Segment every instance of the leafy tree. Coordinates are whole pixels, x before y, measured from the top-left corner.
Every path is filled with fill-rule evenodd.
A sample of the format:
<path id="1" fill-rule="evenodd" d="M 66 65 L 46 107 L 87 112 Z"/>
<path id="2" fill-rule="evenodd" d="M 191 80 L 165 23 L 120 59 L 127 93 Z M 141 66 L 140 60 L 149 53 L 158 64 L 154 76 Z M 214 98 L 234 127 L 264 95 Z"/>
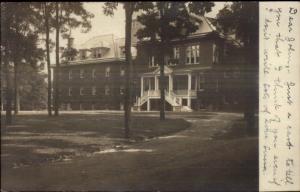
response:
<path id="1" fill-rule="evenodd" d="M 56 41 L 56 61 L 54 89 L 54 108 L 55 116 L 59 116 L 59 88 L 60 74 L 59 45 L 60 41 L 59 43 L 60 32 L 65 38 L 69 37 L 66 33 L 67 31 L 72 29 L 73 28 L 82 27 L 84 33 L 91 29 L 90 19 L 95 16 L 94 15 L 86 11 L 83 6 L 83 3 L 79 2 L 56 2 L 55 5 L 55 19 Z"/>
<path id="2" fill-rule="evenodd" d="M 41 110 L 46 109 L 47 105 L 47 84 L 45 80 L 47 76 L 46 74 L 40 72 L 40 68 L 31 66 L 32 65 L 21 65 L 20 68 L 20 109 L 23 110 Z"/>
<path id="3" fill-rule="evenodd" d="M 166 48 L 168 47 L 171 40 L 177 38 L 183 38 L 191 33 L 196 31 L 197 27 L 195 23 L 191 20 L 190 14 L 193 13 L 199 15 L 203 15 L 207 12 L 211 11 L 211 7 L 215 4 L 211 2 L 154 2 L 147 6 L 146 11 L 142 12 L 143 13 L 136 18 L 144 27 L 137 31 L 137 35 L 138 39 L 142 40 L 145 38 L 150 38 L 150 42 L 154 44 L 158 44 L 160 52 L 159 64 L 160 64 L 160 96 L 161 94 L 160 101 L 161 102 L 160 109 L 160 120 L 165 120 L 165 88 L 164 79 L 165 53 Z"/>
<path id="4" fill-rule="evenodd" d="M 60 71 L 59 54 L 59 40 L 60 24 L 61 26 L 59 19 L 59 4 L 57 1 L 55 4 L 55 20 L 56 38 L 56 66 L 55 71 L 54 92 L 54 98 L 55 96 L 54 103 L 54 110 L 55 116 L 58 116 L 59 114 L 59 89 Z"/>
<path id="5" fill-rule="evenodd" d="M 52 92 L 51 71 L 51 67 L 50 54 L 51 50 L 50 46 L 51 44 L 50 33 L 51 33 L 54 26 L 54 3 L 50 2 L 39 2 L 35 3 L 32 3 L 35 8 L 36 16 L 36 20 L 41 22 L 36 23 L 38 30 L 40 34 L 45 34 L 46 37 L 45 40 L 46 59 L 47 63 L 47 81 L 48 85 L 47 86 L 47 105 L 48 115 L 52 117 Z"/>
<path id="6" fill-rule="evenodd" d="M 227 5 L 222 9 L 219 12 L 217 16 L 217 22 L 220 30 L 227 34 L 234 34 L 238 40 L 242 43 L 242 47 L 246 62 L 244 66 L 240 66 L 243 76 L 241 83 L 243 90 L 244 96 L 243 100 L 244 110 L 244 116 L 247 122 L 247 128 L 249 131 L 253 131 L 254 123 L 254 116 L 258 101 L 257 80 L 253 74 L 257 74 L 258 70 L 258 2 L 234 2 L 230 5 Z"/>
<path id="7" fill-rule="evenodd" d="M 125 138 L 130 138 L 131 118 L 132 94 L 132 83 L 131 85 L 132 80 L 133 66 L 132 62 L 131 43 L 132 20 L 132 16 L 134 11 L 139 11 L 137 10 L 145 8 L 145 6 L 149 5 L 149 3 L 131 2 L 123 2 L 123 7 L 125 11 L 125 51 L 126 67 L 125 72 L 126 70 L 126 82 L 125 87 L 124 108 L 124 122 L 125 134 Z M 104 6 L 103 7 L 104 14 L 107 15 L 113 16 L 115 8 L 116 9 L 117 9 L 118 3 L 114 2 L 106 2 Z"/>
<path id="8" fill-rule="evenodd" d="M 5 77 L 6 83 L 6 87 L 5 91 L 6 95 L 5 94 L 6 104 L 5 108 L 6 110 L 6 116 L 5 123 L 9 126 L 12 122 L 12 94 L 11 77 L 11 73 L 9 69 L 9 57 L 10 51 L 9 38 L 9 30 L 11 23 L 11 19 L 10 15 L 11 7 L 8 3 L 1 3 L 1 52 L 3 60 Z"/>
<path id="9" fill-rule="evenodd" d="M 19 85 L 20 73 L 19 69 L 21 64 L 27 64 L 36 65 L 43 55 L 43 51 L 37 47 L 38 37 L 37 33 L 35 31 L 35 25 L 34 10 L 30 3 L 7 2 L 5 3 L 1 3 L 1 21 L 3 25 L 1 28 L 1 51 L 4 58 L 4 62 L 3 62 L 5 70 L 4 70 L 6 78 L 6 111 L 7 119 L 6 117 L 7 124 L 11 124 L 11 120 L 12 100 L 14 99 L 14 104 L 15 114 L 17 114 L 19 109 Z M 12 82 L 11 70 L 12 66 L 10 63 L 14 65 L 14 98 L 12 93 Z"/>
<path id="10" fill-rule="evenodd" d="M 8 27 L 6 32 L 9 33 L 6 37 L 10 40 L 8 42 L 10 48 L 9 53 L 10 51 L 9 62 L 13 62 L 14 66 L 14 110 L 16 115 L 19 110 L 19 81 L 18 83 L 19 75 L 19 66 L 22 59 L 28 61 L 36 57 L 40 57 L 34 52 L 38 52 L 42 51 L 37 48 L 36 43 L 38 41 L 37 36 L 34 30 L 34 22 L 35 24 L 34 15 L 34 11 L 30 3 L 22 3 L 17 2 L 13 3 L 9 3 L 5 4 L 8 11 L 6 14 L 10 18 L 8 22 Z M 27 53 L 30 52 L 30 54 Z"/>

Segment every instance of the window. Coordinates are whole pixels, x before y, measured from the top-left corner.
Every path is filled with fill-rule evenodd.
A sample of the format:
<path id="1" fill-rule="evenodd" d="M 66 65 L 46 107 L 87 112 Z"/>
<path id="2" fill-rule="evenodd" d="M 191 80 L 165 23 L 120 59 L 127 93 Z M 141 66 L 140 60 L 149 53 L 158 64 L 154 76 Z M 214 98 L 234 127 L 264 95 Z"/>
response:
<path id="1" fill-rule="evenodd" d="M 97 86 L 93 86 L 92 89 L 92 95 L 96 95 L 96 90 L 97 92 L 96 87 Z"/>
<path id="2" fill-rule="evenodd" d="M 105 95 L 110 95 L 110 89 L 108 85 L 105 85 Z"/>
<path id="3" fill-rule="evenodd" d="M 173 50 L 174 54 L 173 52 L 174 56 L 174 59 L 179 59 L 180 52 L 179 51 L 179 47 L 174 47 Z"/>
<path id="4" fill-rule="evenodd" d="M 224 78 L 229 78 L 230 76 L 230 72 L 227 72 L 225 70 L 223 74 Z"/>
<path id="5" fill-rule="evenodd" d="M 84 77 L 84 70 L 82 69 L 80 69 L 80 79 L 83 79 Z"/>
<path id="6" fill-rule="evenodd" d="M 224 44 L 223 53 L 224 57 L 230 56 L 229 55 L 229 47 L 227 43 Z"/>
<path id="7" fill-rule="evenodd" d="M 68 95 L 71 96 L 72 96 L 72 88 L 70 86 L 68 90 Z"/>
<path id="8" fill-rule="evenodd" d="M 198 45 L 191 45 L 193 46 L 188 46 L 186 50 L 186 63 L 189 64 L 198 64 L 199 62 L 200 46 Z"/>
<path id="9" fill-rule="evenodd" d="M 72 110 L 71 103 L 67 103 L 67 110 Z"/>
<path id="10" fill-rule="evenodd" d="M 92 69 L 92 79 L 95 79 L 96 77 L 96 69 Z"/>
<path id="11" fill-rule="evenodd" d="M 197 86 L 196 81 L 196 77 L 197 76 L 193 75 L 191 77 L 191 90 L 196 90 L 197 89 L 196 84 Z"/>
<path id="12" fill-rule="evenodd" d="M 120 70 L 120 76 L 124 76 L 125 75 L 125 71 L 124 67 L 121 67 Z"/>
<path id="13" fill-rule="evenodd" d="M 205 79 L 203 73 L 201 73 L 198 77 L 198 90 L 204 90 Z"/>
<path id="14" fill-rule="evenodd" d="M 110 67 L 106 67 L 105 76 L 106 77 L 110 77 Z"/>
<path id="15" fill-rule="evenodd" d="M 72 78 L 72 70 L 69 70 L 68 79 L 71 80 Z"/>
<path id="16" fill-rule="evenodd" d="M 125 90 L 124 86 L 122 86 L 124 85 L 120 86 L 120 95 L 123 95 Z"/>
<path id="17" fill-rule="evenodd" d="M 81 96 L 84 95 L 84 88 L 80 87 L 80 94 Z"/>
<path id="18" fill-rule="evenodd" d="M 150 67 L 154 67 L 158 66 L 156 57 L 154 56 L 150 56 L 149 59 L 149 65 Z"/>
<path id="19" fill-rule="evenodd" d="M 125 57 L 125 47 L 120 47 L 120 57 Z"/>
<path id="20" fill-rule="evenodd" d="M 219 51 L 217 46 L 214 42 L 213 47 L 213 61 L 214 63 L 218 63 L 219 61 Z"/>
<path id="21" fill-rule="evenodd" d="M 235 78 L 239 78 L 240 76 L 240 71 L 238 69 L 235 69 L 234 73 L 233 71 L 233 77 Z"/>
<path id="22" fill-rule="evenodd" d="M 86 59 L 86 50 L 82 50 L 80 51 L 81 59 Z"/>
<path id="23" fill-rule="evenodd" d="M 223 104 L 230 104 L 227 97 L 225 96 L 221 97 L 223 98 Z"/>
<path id="24" fill-rule="evenodd" d="M 101 58 L 102 56 L 101 49 L 97 48 L 98 49 L 93 49 L 93 57 L 96 58 Z"/>

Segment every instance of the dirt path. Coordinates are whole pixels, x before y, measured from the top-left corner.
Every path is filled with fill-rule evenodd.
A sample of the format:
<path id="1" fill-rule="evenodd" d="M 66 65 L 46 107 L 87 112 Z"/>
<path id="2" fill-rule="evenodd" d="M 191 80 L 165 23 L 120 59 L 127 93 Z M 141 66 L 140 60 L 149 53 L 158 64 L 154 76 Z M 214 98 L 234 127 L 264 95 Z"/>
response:
<path id="1" fill-rule="evenodd" d="M 112 191 L 121 190 L 172 190 L 170 191 L 194 190 L 198 191 L 219 190 L 252 191 L 257 189 L 258 184 L 257 137 L 249 137 L 240 133 L 232 132 L 234 122 L 241 119 L 241 115 L 224 113 L 203 118 L 202 115 L 186 115 L 185 119 L 192 123 L 192 126 L 188 129 L 169 136 L 154 138 L 141 143 L 123 147 L 119 150 L 111 149 L 96 152 L 93 156 L 89 157 L 74 159 L 70 161 L 55 163 L 47 163 L 42 165 L 25 167 L 17 169 L 6 169 L 1 171 L 2 177 L 2 189 L 7 190 L 108 190 Z"/>

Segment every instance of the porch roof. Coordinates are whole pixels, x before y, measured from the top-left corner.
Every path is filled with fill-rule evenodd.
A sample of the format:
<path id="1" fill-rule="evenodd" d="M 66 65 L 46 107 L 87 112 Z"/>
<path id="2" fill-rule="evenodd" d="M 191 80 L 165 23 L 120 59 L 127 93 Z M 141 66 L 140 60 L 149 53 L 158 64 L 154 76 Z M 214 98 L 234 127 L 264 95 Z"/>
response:
<path id="1" fill-rule="evenodd" d="M 164 66 L 164 73 L 165 75 L 176 74 L 186 74 L 191 73 L 208 70 L 211 69 L 211 66 L 196 66 L 192 65 L 188 66 L 184 65 L 186 66 L 171 66 L 173 67 L 168 66 Z M 160 69 L 159 67 L 152 71 L 140 74 L 140 76 L 153 76 L 160 75 Z"/>
<path id="2" fill-rule="evenodd" d="M 175 74 L 186 73 L 190 73 L 203 71 L 211 69 L 211 66 L 200 66 L 191 65 L 187 66 L 179 68 L 174 68 L 173 73 Z"/>

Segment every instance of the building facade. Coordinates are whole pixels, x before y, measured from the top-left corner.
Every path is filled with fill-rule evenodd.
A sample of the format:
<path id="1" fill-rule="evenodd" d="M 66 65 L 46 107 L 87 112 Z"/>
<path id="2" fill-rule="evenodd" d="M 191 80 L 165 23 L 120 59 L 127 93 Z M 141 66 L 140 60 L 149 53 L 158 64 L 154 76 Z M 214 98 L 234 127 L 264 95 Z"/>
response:
<path id="1" fill-rule="evenodd" d="M 193 16 L 193 18 L 198 24 L 198 30 L 184 39 L 178 40 L 173 40 L 166 49 L 164 74 L 165 96 L 165 106 L 166 110 L 175 111 L 190 111 L 202 109 L 219 110 L 243 110 L 242 100 L 244 92 L 244 85 L 241 69 L 245 62 L 238 42 L 231 38 L 226 37 L 217 31 L 208 18 L 203 17 Z M 140 93 L 135 101 L 134 110 L 159 110 L 160 106 L 160 88 L 159 90 L 160 73 L 158 59 L 160 55 L 160 49 L 146 42 L 141 42 L 137 41 L 137 51 L 136 64 L 139 70 L 138 75 L 139 81 Z M 257 79 L 256 72 L 250 71 L 255 75 L 252 77 Z M 139 28 L 140 24 L 134 24 L 134 27 Z M 139 30 L 134 28 L 133 32 Z"/>
<path id="2" fill-rule="evenodd" d="M 124 81 L 125 73 L 124 62 L 125 64 L 124 43 L 124 39 L 115 39 L 113 35 L 106 35 L 94 37 L 78 47 L 78 51 L 75 57 L 66 58 L 61 64 L 60 73 L 60 107 L 65 110 L 118 110 L 123 109 Z M 73 43 L 69 42 L 71 48 Z"/>
<path id="3" fill-rule="evenodd" d="M 171 111 L 190 111 L 202 109 L 219 110 L 242 110 L 242 100 L 244 91 L 243 87 L 245 82 L 242 81 L 241 68 L 244 62 L 243 54 L 239 50 L 239 44 L 231 38 L 226 37 L 217 31 L 208 18 L 193 16 L 193 18 L 198 24 L 198 30 L 184 39 L 172 41 L 165 50 L 166 55 L 164 59 L 166 64 L 164 70 L 165 100 L 165 109 Z M 123 110 L 125 68 L 124 39 L 114 39 L 113 35 L 105 35 L 92 38 L 78 48 L 78 54 L 73 58 L 69 58 L 62 64 L 61 71 L 61 108 L 69 110 L 101 110 L 105 109 L 114 110 Z M 134 68 L 133 81 L 133 110 L 140 111 L 160 110 L 160 72 L 158 59 L 160 55 L 160 51 L 158 47 L 146 41 L 137 41 L 135 34 L 141 26 L 135 19 L 132 26 L 132 41 L 136 51 L 136 57 L 133 57 Z M 249 71 L 254 74 L 253 79 L 257 79 L 257 71 Z"/>

